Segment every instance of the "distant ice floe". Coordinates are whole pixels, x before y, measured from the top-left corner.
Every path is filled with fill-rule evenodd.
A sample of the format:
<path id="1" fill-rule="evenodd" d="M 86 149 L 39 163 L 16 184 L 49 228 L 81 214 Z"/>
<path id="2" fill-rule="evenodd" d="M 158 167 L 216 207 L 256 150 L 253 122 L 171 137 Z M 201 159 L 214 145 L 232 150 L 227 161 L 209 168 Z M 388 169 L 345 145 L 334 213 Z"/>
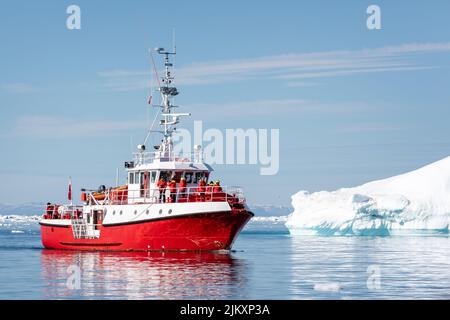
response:
<path id="1" fill-rule="evenodd" d="M 288 231 L 285 225 L 288 215 L 282 216 L 254 216 L 245 227 L 243 231 L 245 233 L 281 233 L 285 234 L 289 232 Z"/>
<path id="2" fill-rule="evenodd" d="M 23 233 L 25 229 L 25 231 L 34 230 L 38 230 L 39 226 L 38 222 L 40 217 L 36 215 L 31 216 L 15 215 L 0 215 L 0 231 L 5 230 L 9 233 Z M 279 230 L 287 232 L 285 225 L 288 217 L 287 214 L 283 216 L 256 216 L 251 219 L 249 224 L 247 225 L 246 230 L 255 231 L 261 231 L 261 232 L 266 230 L 270 231 Z"/>
<path id="3" fill-rule="evenodd" d="M 18 234 L 25 233 L 25 231 L 30 231 L 39 229 L 38 220 L 39 222 L 40 217 L 36 215 L 31 216 L 15 215 L 0 215 L 0 231 L 6 231 L 10 233 Z"/>
<path id="4" fill-rule="evenodd" d="M 288 217 L 286 225 L 292 235 L 302 234 L 343 235 L 386 235 L 407 233 L 430 232 L 449 233 L 450 215 L 450 156 L 441 160 L 411 172 L 385 179 L 375 181 L 353 188 L 344 188 L 330 192 L 325 191 L 310 193 L 306 191 L 300 191 L 292 196 L 292 204 L 295 210 Z"/>
<path id="5" fill-rule="evenodd" d="M 17 234 L 30 231 L 39 231 L 39 226 L 38 222 L 41 216 L 34 215 L 30 216 L 20 215 L 0 215 L 0 232 L 5 232 L 8 234 L 12 233 Z M 272 232 L 276 231 L 287 232 L 285 225 L 288 215 L 283 216 L 256 216 L 251 219 L 245 230 L 252 232 L 262 232 L 267 231 Z"/>

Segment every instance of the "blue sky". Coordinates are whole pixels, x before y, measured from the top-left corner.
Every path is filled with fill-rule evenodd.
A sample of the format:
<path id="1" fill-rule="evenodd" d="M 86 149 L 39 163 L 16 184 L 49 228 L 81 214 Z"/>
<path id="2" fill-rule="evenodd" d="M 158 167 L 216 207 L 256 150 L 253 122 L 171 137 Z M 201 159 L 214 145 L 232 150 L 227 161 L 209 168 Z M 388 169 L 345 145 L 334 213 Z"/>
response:
<path id="1" fill-rule="evenodd" d="M 120 1 L 2 1 L 0 12 L 0 180 L 0 203 L 16 203 L 34 201 L 61 201 L 65 198 L 68 175 L 72 176 L 74 188 L 114 184 L 116 167 L 123 168 L 123 162 L 130 159 L 131 147 L 145 138 L 147 119 L 151 116 L 147 103 L 151 65 L 148 49 L 158 46 L 170 47 L 175 27 L 177 49 L 176 72 L 180 94 L 176 102 L 193 115 L 184 125 L 191 129 L 193 121 L 203 119 L 205 128 L 280 128 L 280 172 L 274 176 L 259 176 L 259 166 L 216 166 L 215 176 L 227 184 L 244 186 L 250 203 L 265 204 L 289 204 L 291 195 L 300 190 L 331 190 L 401 173 L 450 155 L 450 89 L 450 31 L 448 19 L 450 2 L 444 1 L 370 1 L 193 1 Z M 366 27 L 366 8 L 373 3 L 381 7 L 382 29 L 369 31 Z M 66 25 L 66 9 L 71 3 L 81 7 L 81 30 L 67 30 Z"/>

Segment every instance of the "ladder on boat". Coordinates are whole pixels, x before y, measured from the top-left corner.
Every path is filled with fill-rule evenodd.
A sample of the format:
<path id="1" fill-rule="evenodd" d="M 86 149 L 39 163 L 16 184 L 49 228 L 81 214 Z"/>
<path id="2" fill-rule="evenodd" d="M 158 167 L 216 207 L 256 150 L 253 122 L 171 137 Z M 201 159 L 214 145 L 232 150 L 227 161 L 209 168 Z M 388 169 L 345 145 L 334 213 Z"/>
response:
<path id="1" fill-rule="evenodd" d="M 84 219 L 71 219 L 72 229 L 73 233 L 73 237 L 76 239 L 92 239 L 99 238 L 100 234 L 99 230 L 96 230 L 96 226 L 92 224 L 88 224 L 86 220 Z"/>
<path id="2" fill-rule="evenodd" d="M 83 219 L 71 219 L 72 229 L 73 233 L 73 237 L 76 239 L 82 239 L 87 238 L 87 222 Z"/>

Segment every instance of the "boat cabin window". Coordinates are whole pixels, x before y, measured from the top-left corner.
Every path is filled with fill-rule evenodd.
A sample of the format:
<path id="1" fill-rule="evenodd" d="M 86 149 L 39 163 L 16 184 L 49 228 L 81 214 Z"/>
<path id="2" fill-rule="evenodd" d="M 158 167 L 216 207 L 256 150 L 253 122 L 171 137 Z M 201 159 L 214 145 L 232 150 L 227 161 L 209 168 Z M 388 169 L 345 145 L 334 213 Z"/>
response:
<path id="1" fill-rule="evenodd" d="M 205 172 L 195 172 L 194 179 L 193 183 L 200 183 L 198 182 L 202 179 L 206 179 L 205 180 L 207 183 L 209 173 Z"/>
<path id="2" fill-rule="evenodd" d="M 172 177 L 172 172 L 170 171 L 161 171 L 160 174 L 160 179 L 165 179 L 167 181 L 171 179 Z"/>
<path id="3" fill-rule="evenodd" d="M 139 172 L 135 172 L 134 175 L 134 182 L 135 184 L 139 184 L 140 182 L 139 176 Z"/>
<path id="4" fill-rule="evenodd" d="M 195 175 L 194 183 L 199 183 L 199 182 L 204 176 L 205 175 L 201 172 L 196 172 Z"/>
<path id="5" fill-rule="evenodd" d="M 145 178 L 146 173 L 144 172 L 140 172 L 140 182 L 141 186 L 145 186 L 144 185 L 146 179 Z"/>
<path id="6" fill-rule="evenodd" d="M 189 183 L 193 183 L 193 172 L 185 172 L 184 176 L 186 180 L 186 183 L 189 184 Z"/>
<path id="7" fill-rule="evenodd" d="M 178 183 L 179 183 L 182 175 L 182 172 L 178 171 L 179 172 L 175 172 L 173 179 Z"/>
<path id="8" fill-rule="evenodd" d="M 146 180 L 147 179 L 147 183 L 156 183 L 157 171 L 147 171 L 145 172 L 133 172 L 129 173 L 129 179 L 128 177 L 129 184 L 139 184 L 143 185 Z M 147 178 L 146 177 L 147 174 Z"/>
<path id="9" fill-rule="evenodd" d="M 138 172 L 132 172 L 130 173 L 129 174 L 129 184 L 138 184 L 140 183 L 140 179 L 139 177 L 140 173 Z"/>
<path id="10" fill-rule="evenodd" d="M 129 182 L 127 183 L 131 184 L 134 184 L 134 173 L 132 172 L 130 173 L 129 174 Z"/>
<path id="11" fill-rule="evenodd" d="M 209 172 L 197 172 L 187 171 L 183 173 L 186 180 L 186 183 L 193 183 L 197 184 L 200 180 L 201 179 L 205 179 L 207 183 L 207 181 L 209 176 Z"/>

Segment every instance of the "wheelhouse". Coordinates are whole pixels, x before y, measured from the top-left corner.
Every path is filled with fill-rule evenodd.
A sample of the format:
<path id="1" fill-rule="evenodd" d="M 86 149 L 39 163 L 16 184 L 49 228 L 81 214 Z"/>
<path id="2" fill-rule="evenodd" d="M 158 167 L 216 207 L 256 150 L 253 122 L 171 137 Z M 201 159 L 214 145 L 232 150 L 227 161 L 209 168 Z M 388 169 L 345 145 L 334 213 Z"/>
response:
<path id="1" fill-rule="evenodd" d="M 183 177 L 185 180 L 187 189 L 189 190 L 197 187 L 200 181 L 203 180 L 208 183 L 212 169 L 212 168 L 203 163 L 186 163 L 168 162 L 166 166 L 161 167 L 150 164 L 139 165 L 133 168 L 129 168 L 127 180 L 128 188 L 128 203 L 134 203 L 147 202 L 148 200 L 156 202 L 159 194 L 159 190 L 157 185 L 159 180 L 162 179 L 168 182 L 174 180 L 178 186 Z"/>

